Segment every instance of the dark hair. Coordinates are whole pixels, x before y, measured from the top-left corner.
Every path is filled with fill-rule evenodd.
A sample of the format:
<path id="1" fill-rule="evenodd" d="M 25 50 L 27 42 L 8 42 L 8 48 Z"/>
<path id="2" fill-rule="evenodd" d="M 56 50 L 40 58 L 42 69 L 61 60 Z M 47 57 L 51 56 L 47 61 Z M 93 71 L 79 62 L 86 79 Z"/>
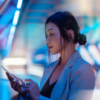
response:
<path id="1" fill-rule="evenodd" d="M 66 41 L 70 42 L 71 39 L 72 41 L 71 37 L 68 36 L 68 34 L 66 34 L 66 30 L 68 30 L 72 29 L 74 32 L 74 41 L 73 41 L 75 44 L 78 43 L 81 45 L 85 45 L 86 43 L 86 36 L 84 34 L 80 34 L 79 29 L 78 23 L 77 22 L 73 15 L 69 12 L 66 11 L 62 12 L 57 12 L 49 17 L 48 18 L 45 23 L 45 27 L 46 29 L 46 24 L 50 22 L 54 23 L 59 29 L 60 30 L 60 34 L 64 41 L 68 40 Z"/>

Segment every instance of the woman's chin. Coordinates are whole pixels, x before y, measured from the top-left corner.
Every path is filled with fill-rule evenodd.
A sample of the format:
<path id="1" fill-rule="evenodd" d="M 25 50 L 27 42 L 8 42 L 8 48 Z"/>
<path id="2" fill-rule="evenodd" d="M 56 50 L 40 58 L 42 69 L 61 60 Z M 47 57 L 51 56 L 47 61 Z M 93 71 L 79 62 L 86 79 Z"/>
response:
<path id="1" fill-rule="evenodd" d="M 53 55 L 57 54 L 57 52 L 49 52 Z"/>

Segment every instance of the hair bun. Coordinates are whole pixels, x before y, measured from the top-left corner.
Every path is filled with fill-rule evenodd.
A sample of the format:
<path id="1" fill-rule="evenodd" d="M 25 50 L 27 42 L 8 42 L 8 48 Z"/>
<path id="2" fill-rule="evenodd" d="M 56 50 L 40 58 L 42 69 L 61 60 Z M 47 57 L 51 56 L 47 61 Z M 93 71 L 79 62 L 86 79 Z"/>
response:
<path id="1" fill-rule="evenodd" d="M 78 34 L 78 38 L 77 36 L 79 44 L 81 45 L 85 45 L 86 43 L 86 36 L 83 34 Z"/>

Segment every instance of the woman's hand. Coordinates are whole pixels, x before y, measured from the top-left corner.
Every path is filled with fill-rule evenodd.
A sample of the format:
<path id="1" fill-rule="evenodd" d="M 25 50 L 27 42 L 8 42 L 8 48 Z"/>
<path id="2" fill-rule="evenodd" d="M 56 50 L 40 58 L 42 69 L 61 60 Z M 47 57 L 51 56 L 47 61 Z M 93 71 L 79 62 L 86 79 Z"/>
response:
<path id="1" fill-rule="evenodd" d="M 30 79 L 23 80 L 26 82 L 27 81 L 31 83 L 26 83 L 25 87 L 25 91 L 29 94 L 32 99 L 33 100 L 38 100 L 39 96 L 41 96 L 41 94 L 39 92 L 38 84 L 32 80 L 31 79 Z"/>
<path id="2" fill-rule="evenodd" d="M 11 75 L 6 72 L 6 74 L 10 82 L 12 88 L 16 91 L 22 94 L 23 94 L 27 93 L 25 91 L 25 83 L 20 79 L 13 75 Z"/>

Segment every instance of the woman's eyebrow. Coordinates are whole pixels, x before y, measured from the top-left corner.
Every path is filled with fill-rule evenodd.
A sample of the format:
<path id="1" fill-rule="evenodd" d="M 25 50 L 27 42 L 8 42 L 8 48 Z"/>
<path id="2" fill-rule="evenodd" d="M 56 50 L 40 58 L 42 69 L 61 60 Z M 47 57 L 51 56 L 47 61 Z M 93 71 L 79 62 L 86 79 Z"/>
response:
<path id="1" fill-rule="evenodd" d="M 49 29 L 46 31 L 55 30 L 53 29 Z"/>

